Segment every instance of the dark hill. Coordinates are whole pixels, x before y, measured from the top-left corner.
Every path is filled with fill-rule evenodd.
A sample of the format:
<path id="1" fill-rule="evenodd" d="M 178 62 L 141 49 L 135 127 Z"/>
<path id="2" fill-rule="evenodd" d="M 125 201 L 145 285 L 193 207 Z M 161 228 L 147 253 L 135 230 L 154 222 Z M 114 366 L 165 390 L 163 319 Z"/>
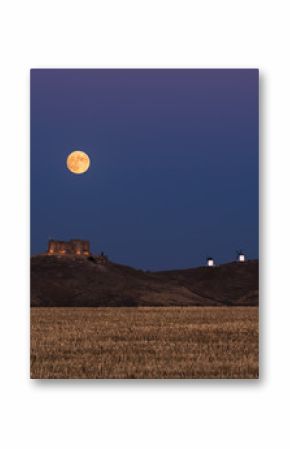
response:
<path id="1" fill-rule="evenodd" d="M 156 306 L 179 306 L 258 305 L 258 261 L 226 264 L 212 268 L 204 267 L 192 269 L 160 272 L 146 272 L 115 263 L 97 264 L 95 258 L 50 256 L 42 255 L 31 257 L 31 306 L 51 306 Z"/>

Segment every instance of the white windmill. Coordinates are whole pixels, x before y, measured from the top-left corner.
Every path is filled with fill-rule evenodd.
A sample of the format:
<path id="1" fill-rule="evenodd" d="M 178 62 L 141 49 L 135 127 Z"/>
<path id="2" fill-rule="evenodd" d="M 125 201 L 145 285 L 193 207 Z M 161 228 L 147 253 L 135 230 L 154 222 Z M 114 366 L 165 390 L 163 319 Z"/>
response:
<path id="1" fill-rule="evenodd" d="M 246 258 L 244 252 L 242 250 L 238 250 L 240 251 L 237 251 L 237 261 L 240 262 L 245 262 L 246 260 Z"/>
<path id="2" fill-rule="evenodd" d="M 207 266 L 210 267 L 214 267 L 215 265 L 214 259 L 211 257 L 207 257 Z"/>

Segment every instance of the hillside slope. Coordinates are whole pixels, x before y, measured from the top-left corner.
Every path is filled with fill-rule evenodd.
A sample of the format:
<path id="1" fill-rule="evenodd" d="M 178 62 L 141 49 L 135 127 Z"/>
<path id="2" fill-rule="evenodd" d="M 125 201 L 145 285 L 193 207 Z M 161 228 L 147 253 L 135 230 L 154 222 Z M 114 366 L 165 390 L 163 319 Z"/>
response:
<path id="1" fill-rule="evenodd" d="M 97 306 L 207 306 L 230 305 L 258 305 L 258 261 L 250 261 L 243 264 L 235 263 L 226 264 L 213 268 L 204 267 L 192 269 L 149 273 L 119 264 L 111 263 L 104 265 L 97 264 L 93 258 L 71 257 L 63 257 L 40 255 L 31 257 L 31 305 L 43 307 L 48 306 L 75 306 L 84 306 L 88 307 Z"/>

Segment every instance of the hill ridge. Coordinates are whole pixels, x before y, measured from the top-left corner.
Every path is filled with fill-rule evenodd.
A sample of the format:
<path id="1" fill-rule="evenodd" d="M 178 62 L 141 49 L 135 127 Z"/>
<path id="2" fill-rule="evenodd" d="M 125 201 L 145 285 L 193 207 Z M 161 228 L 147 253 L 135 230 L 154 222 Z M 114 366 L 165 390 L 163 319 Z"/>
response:
<path id="1" fill-rule="evenodd" d="M 47 306 L 62 307 L 71 306 L 75 307 L 136 306 L 227 306 L 243 305 L 248 306 L 258 305 L 258 260 L 251 260 L 243 263 L 233 262 L 212 267 L 202 267 L 161 271 L 145 271 L 136 269 L 129 266 L 110 262 L 103 264 L 96 263 L 92 257 L 57 256 L 37 255 L 31 257 L 31 305 L 43 307 Z"/>

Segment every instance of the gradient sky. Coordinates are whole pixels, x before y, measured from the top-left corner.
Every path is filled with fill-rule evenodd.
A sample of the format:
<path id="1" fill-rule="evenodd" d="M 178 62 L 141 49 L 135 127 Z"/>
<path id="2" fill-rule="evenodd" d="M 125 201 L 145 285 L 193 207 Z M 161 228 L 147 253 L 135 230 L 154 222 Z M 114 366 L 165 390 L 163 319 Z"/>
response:
<path id="1" fill-rule="evenodd" d="M 204 265 L 206 256 L 213 256 L 218 264 L 233 260 L 237 249 L 242 248 L 250 259 L 258 256 L 258 69 L 229 70 L 181 70 L 77 69 L 60 70 L 32 69 L 31 74 L 31 252 L 35 254 L 46 251 L 48 238 L 64 240 L 78 238 L 90 240 L 92 251 L 98 253 L 103 250 L 113 261 L 140 268 L 153 270 L 190 267 Z M 77 149 L 87 152 L 91 160 L 91 167 L 85 175 L 74 175 L 66 169 L 66 159 L 69 153 Z"/>

